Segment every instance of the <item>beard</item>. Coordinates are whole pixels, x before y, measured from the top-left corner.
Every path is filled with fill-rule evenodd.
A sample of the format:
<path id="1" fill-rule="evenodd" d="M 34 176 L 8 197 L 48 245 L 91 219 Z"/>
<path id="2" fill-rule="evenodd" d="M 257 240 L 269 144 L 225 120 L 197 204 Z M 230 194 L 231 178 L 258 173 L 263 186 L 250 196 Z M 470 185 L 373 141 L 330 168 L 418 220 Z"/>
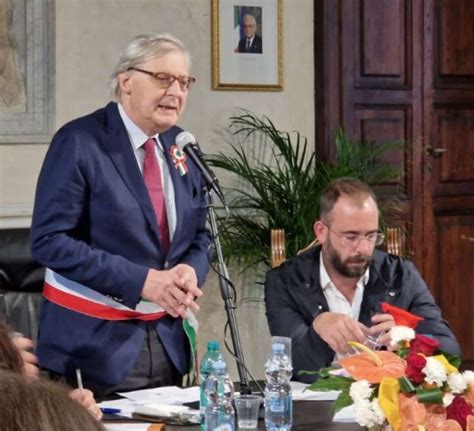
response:
<path id="1" fill-rule="evenodd" d="M 343 260 L 342 258 L 335 248 L 334 248 L 331 243 L 329 239 L 326 245 L 328 245 L 327 249 L 329 261 L 335 270 L 341 275 L 348 278 L 360 278 L 365 272 L 371 263 L 372 261 L 372 255 L 360 255 L 351 256 Z M 357 264 L 357 266 L 349 266 L 349 264 Z"/>

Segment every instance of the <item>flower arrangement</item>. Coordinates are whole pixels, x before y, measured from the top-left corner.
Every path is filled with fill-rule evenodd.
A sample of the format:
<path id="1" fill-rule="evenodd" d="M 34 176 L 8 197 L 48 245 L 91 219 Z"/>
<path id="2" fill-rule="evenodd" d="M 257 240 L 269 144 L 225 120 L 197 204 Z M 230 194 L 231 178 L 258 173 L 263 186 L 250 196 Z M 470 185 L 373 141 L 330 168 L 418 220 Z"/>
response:
<path id="1" fill-rule="evenodd" d="M 340 394 L 333 406 L 334 413 L 351 404 L 358 424 L 371 430 L 391 429 L 395 431 L 460 431 L 465 430 L 474 431 L 474 371 L 458 372 L 460 361 L 458 357 L 444 353 L 439 348 L 439 342 L 433 338 L 415 333 L 414 329 L 421 318 L 384 302 L 382 309 L 394 317 L 395 325 L 390 331 L 391 346 L 389 351 L 374 351 L 356 342 L 348 343 L 360 353 L 339 360 L 340 368 L 327 368 L 317 371 L 321 378 L 307 388 L 311 390 L 318 391 L 340 390 Z"/>

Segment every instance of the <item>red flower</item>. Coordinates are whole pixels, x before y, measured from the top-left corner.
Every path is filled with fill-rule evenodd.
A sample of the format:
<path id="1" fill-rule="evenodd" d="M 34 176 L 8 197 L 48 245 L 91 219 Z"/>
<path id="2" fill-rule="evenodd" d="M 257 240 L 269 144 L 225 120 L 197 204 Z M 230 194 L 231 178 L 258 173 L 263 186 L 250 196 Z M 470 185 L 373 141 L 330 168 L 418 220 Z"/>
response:
<path id="1" fill-rule="evenodd" d="M 405 373 L 407 378 L 416 384 L 420 384 L 424 382 L 425 374 L 421 371 L 425 366 L 427 361 L 425 357 L 416 353 L 410 353 L 406 359 L 407 363 L 407 367 Z"/>
<path id="2" fill-rule="evenodd" d="M 424 318 L 417 316 L 406 311 L 401 308 L 392 305 L 384 302 L 381 305 L 382 310 L 386 313 L 390 314 L 394 319 L 396 325 L 401 326 L 405 326 L 409 327 L 413 329 L 415 328 L 419 321 L 424 320 Z"/>
<path id="3" fill-rule="evenodd" d="M 410 343 L 410 353 L 421 353 L 427 356 L 432 356 L 439 347 L 440 343 L 436 340 L 434 338 L 418 334 L 414 338 Z"/>
<path id="4" fill-rule="evenodd" d="M 454 399 L 452 403 L 446 408 L 447 419 L 452 419 L 458 422 L 464 430 L 466 429 L 467 417 L 473 414 L 471 407 L 465 399 L 458 394 Z"/>

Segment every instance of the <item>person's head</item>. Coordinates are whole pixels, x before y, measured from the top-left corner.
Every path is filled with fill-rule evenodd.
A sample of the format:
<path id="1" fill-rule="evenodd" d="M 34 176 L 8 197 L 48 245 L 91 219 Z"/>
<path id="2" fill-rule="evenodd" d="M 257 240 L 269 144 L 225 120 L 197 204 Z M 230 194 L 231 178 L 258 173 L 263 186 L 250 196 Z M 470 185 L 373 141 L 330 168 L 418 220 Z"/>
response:
<path id="1" fill-rule="evenodd" d="M 41 380 L 32 381 L 19 374 L 6 371 L 0 371 L 0 419 L 1 429 L 12 431 L 34 430 L 41 431 L 58 431 L 62 430 L 75 431 L 99 431 L 104 430 L 103 425 L 92 417 L 85 408 L 76 401 L 71 399 L 68 395 L 67 389 L 55 383 Z"/>
<path id="2" fill-rule="evenodd" d="M 185 108 L 188 92 L 194 80 L 189 74 L 190 68 L 190 57 L 182 42 L 170 34 L 153 34 L 138 35 L 131 41 L 121 54 L 111 77 L 111 85 L 114 98 L 122 104 L 127 114 L 135 124 L 149 136 L 163 132 L 175 125 Z"/>
<path id="3" fill-rule="evenodd" d="M 246 14 L 242 19 L 245 37 L 250 39 L 251 38 L 256 34 L 257 26 L 256 20 L 254 16 L 250 14 Z"/>
<path id="4" fill-rule="evenodd" d="M 322 193 L 320 200 L 320 219 L 314 223 L 314 231 L 321 245 L 325 264 L 345 278 L 358 278 L 363 275 L 371 261 L 375 246 L 379 244 L 382 237 L 378 234 L 379 218 L 376 197 L 368 185 L 357 179 L 344 177 L 331 182 Z"/>
<path id="5" fill-rule="evenodd" d="M 12 337 L 13 331 L 3 320 L 0 324 L 0 370 L 5 370 L 15 372 L 20 374 L 23 373 L 23 361 L 19 351 L 14 344 L 11 337 Z"/>

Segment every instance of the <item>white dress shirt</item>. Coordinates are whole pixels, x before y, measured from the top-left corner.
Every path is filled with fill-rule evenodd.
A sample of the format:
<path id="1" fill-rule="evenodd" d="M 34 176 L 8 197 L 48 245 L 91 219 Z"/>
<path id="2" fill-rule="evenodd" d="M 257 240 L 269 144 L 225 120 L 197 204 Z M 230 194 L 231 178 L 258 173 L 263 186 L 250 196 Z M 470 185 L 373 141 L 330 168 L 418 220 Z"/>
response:
<path id="1" fill-rule="evenodd" d="M 356 320 L 358 320 L 365 287 L 369 279 L 369 267 L 361 277 L 356 284 L 356 289 L 354 297 L 351 304 L 346 298 L 336 287 L 331 280 L 324 265 L 323 257 L 321 251 L 320 256 L 320 284 L 329 307 L 329 311 L 332 312 L 344 314 L 349 316 Z"/>
<path id="2" fill-rule="evenodd" d="M 159 139 L 159 134 L 149 137 L 129 118 L 122 106 L 118 103 L 118 110 L 127 131 L 140 171 L 143 172 L 143 167 L 145 156 L 145 150 L 142 145 L 150 138 L 155 138 L 157 144 L 155 147 L 155 152 L 160 168 L 167 216 L 168 226 L 170 234 L 170 243 L 176 229 L 177 220 L 174 187 L 170 174 L 168 165 L 165 158 L 163 147 Z"/>

